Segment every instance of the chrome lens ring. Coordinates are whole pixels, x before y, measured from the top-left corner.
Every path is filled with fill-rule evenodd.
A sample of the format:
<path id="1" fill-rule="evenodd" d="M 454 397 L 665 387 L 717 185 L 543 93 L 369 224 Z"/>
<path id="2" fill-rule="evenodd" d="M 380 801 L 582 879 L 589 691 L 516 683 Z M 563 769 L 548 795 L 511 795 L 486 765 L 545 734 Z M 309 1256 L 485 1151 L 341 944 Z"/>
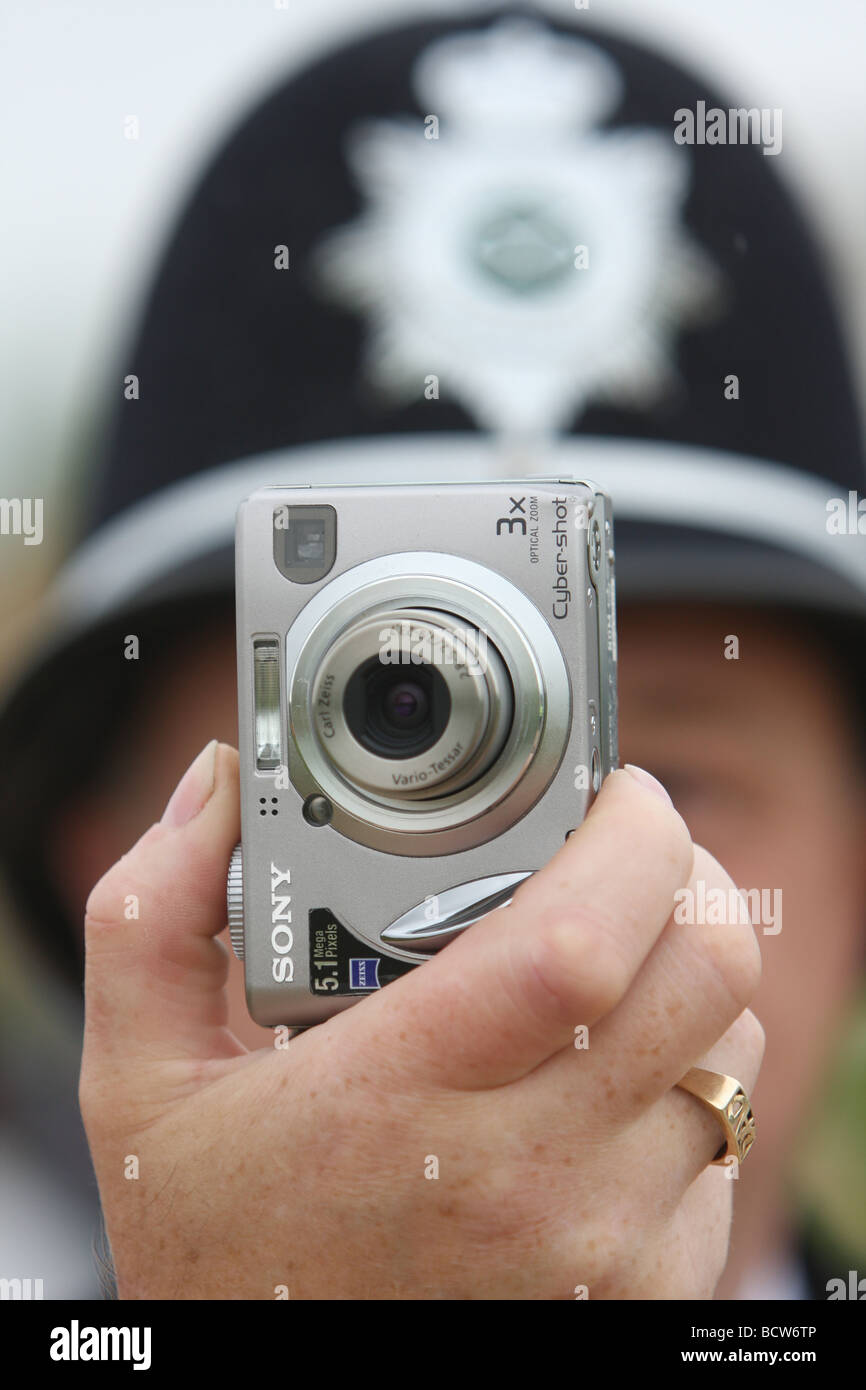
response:
<path id="1" fill-rule="evenodd" d="M 443 794 L 446 788 L 457 789 L 480 775 L 500 751 L 510 728 L 513 710 L 511 685 L 500 657 L 477 629 L 447 614 L 433 610 L 395 607 L 354 621 L 326 653 L 312 682 L 311 697 L 314 723 L 323 752 L 349 784 L 397 802 Z M 448 717 L 440 733 L 417 752 L 398 755 L 400 738 L 395 734 L 395 750 L 387 755 L 358 740 L 346 713 L 346 697 L 358 672 L 370 666 L 410 687 L 413 677 L 435 672 L 448 702 Z"/>
<path id="2" fill-rule="evenodd" d="M 436 552 L 409 552 L 375 558 L 342 573 L 313 596 L 285 635 L 286 674 L 292 743 L 291 779 L 303 797 L 320 791 L 333 803 L 333 827 L 358 842 L 393 853 L 432 855 L 470 848 L 502 833 L 533 805 L 552 779 L 566 746 L 571 722 L 571 690 L 564 657 L 549 625 L 533 601 L 500 574 L 471 560 Z M 434 609 L 486 634 L 507 672 L 513 692 L 513 713 L 509 730 L 498 756 L 470 784 L 451 791 L 443 784 L 435 797 L 404 798 L 401 803 L 351 785 L 323 750 L 316 724 L 313 697 L 317 675 L 328 653 L 352 625 L 404 607 L 409 611 Z"/>

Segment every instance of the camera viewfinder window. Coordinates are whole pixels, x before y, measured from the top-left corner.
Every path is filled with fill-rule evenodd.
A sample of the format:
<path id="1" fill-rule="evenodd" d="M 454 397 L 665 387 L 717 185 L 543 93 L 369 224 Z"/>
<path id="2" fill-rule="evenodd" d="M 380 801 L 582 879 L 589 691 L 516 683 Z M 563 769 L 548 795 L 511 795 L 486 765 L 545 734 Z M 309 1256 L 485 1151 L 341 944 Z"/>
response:
<path id="1" fill-rule="evenodd" d="M 336 511 L 331 505 L 300 505 L 277 507 L 274 513 L 274 560 L 281 573 L 292 582 L 303 584 L 313 583 L 324 577 L 333 566 L 336 555 Z"/>

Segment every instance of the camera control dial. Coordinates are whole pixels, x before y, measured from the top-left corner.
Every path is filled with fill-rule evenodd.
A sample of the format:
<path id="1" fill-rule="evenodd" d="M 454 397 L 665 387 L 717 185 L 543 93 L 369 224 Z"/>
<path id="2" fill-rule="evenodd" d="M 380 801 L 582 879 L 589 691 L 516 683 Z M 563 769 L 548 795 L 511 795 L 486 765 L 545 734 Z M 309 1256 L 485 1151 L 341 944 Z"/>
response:
<path id="1" fill-rule="evenodd" d="M 242 847 L 239 843 L 232 852 L 227 879 L 227 901 L 228 923 L 231 942 L 236 957 L 242 961 L 244 957 L 244 918 Z"/>

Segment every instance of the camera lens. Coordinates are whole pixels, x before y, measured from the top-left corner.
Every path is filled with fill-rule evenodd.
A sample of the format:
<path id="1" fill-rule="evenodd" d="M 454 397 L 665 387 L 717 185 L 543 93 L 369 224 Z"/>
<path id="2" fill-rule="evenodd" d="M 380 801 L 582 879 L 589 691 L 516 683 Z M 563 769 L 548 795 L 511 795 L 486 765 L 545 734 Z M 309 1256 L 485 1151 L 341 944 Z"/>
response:
<path id="1" fill-rule="evenodd" d="M 431 666 L 415 666 L 410 680 L 403 672 L 372 657 L 362 663 L 349 679 L 343 697 L 343 713 L 348 728 L 360 745 L 368 751 L 384 758 L 401 759 L 421 753 L 436 743 L 447 726 L 451 711 L 451 700 L 447 685 L 437 670 Z"/>
<path id="2" fill-rule="evenodd" d="M 473 848 L 502 832 L 533 807 L 559 765 L 572 725 L 572 696 L 565 659 L 556 637 L 536 604 L 499 573 L 461 557 L 438 551 L 388 554 L 352 566 L 312 597 L 286 634 L 287 714 L 295 755 L 293 781 L 304 794 L 326 797 L 333 808 L 332 827 L 360 843 L 398 855 L 435 855 Z"/>
<path id="3" fill-rule="evenodd" d="M 428 708 L 427 698 L 422 688 L 416 684 L 402 683 L 389 690 L 385 698 L 384 709 L 386 719 L 397 728 L 404 729 L 414 728 L 424 719 Z"/>
<path id="4" fill-rule="evenodd" d="M 445 610 L 384 607 L 351 621 L 323 655 L 311 686 L 311 707 L 322 752 L 341 777 L 364 793 L 395 803 L 436 798 L 461 791 L 480 779 L 496 760 L 510 733 L 514 703 L 512 684 L 500 654 L 478 628 Z"/>

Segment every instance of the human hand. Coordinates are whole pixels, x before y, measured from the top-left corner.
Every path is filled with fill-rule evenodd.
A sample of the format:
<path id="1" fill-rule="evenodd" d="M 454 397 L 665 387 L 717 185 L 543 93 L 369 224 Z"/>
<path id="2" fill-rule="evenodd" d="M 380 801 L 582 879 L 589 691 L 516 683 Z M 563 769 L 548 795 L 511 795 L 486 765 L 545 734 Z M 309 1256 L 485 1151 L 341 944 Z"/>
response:
<path id="1" fill-rule="evenodd" d="M 572 1298 L 584 1286 L 591 1298 L 709 1298 L 726 1258 L 733 1184 L 724 1168 L 707 1166 L 721 1143 L 716 1122 L 675 1083 L 694 1064 L 736 1075 L 749 1091 L 761 1062 L 763 1031 L 746 1008 L 761 971 L 758 947 L 750 926 L 678 926 L 671 921 L 674 891 L 703 878 L 710 887 L 731 887 L 727 874 L 691 837 L 664 793 L 623 770 L 609 776 L 587 818 L 547 866 L 520 887 L 511 905 L 491 914 L 415 971 L 283 1046 L 248 1053 L 227 1027 L 226 952 L 214 938 L 225 927 L 224 874 L 239 833 L 237 754 L 225 745 L 210 744 L 184 778 L 163 817 L 95 886 L 87 910 L 86 1028 L 80 1095 L 122 1298 Z M 123 915 L 131 893 L 138 897 L 138 920 Z M 587 1027 L 588 1048 L 575 1047 L 575 1030 Z"/>

